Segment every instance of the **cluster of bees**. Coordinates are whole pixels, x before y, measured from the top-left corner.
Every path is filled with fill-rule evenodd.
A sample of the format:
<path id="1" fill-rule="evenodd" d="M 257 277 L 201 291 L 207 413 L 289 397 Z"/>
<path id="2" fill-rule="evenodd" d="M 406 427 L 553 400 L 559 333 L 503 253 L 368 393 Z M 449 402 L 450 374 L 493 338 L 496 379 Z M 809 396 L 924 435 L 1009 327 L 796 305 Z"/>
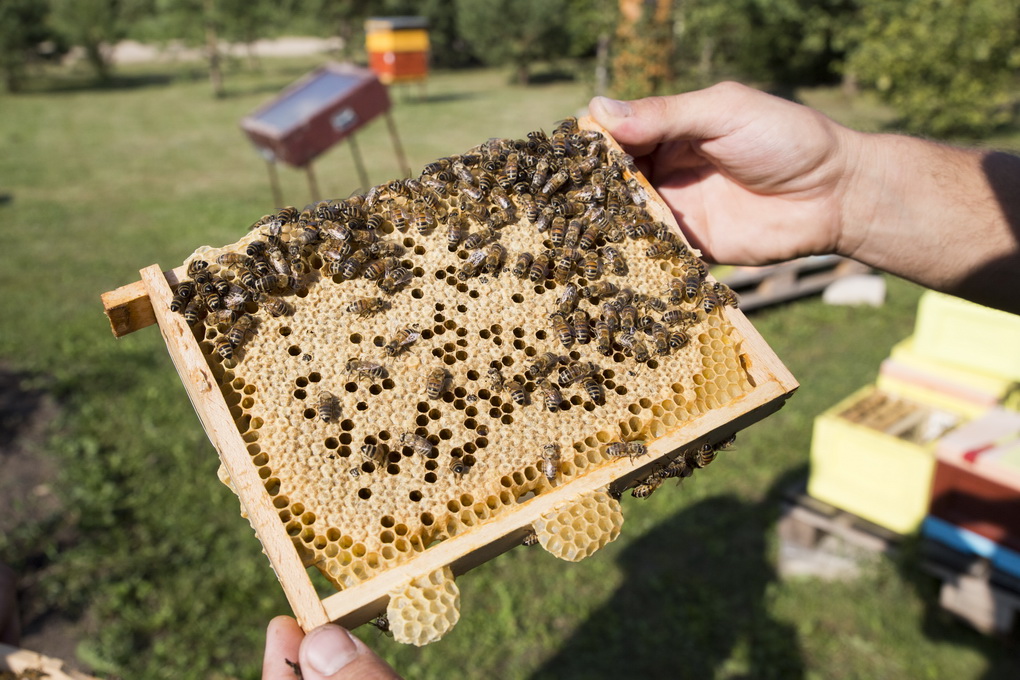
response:
<path id="1" fill-rule="evenodd" d="M 425 237 L 439 231 L 449 250 L 460 257 L 457 281 L 505 273 L 544 287 L 549 279 L 562 289 L 548 320 L 551 333 L 565 350 L 593 343 L 599 354 L 609 358 L 621 352 L 644 364 L 673 352 L 689 343 L 688 329 L 721 305 L 737 305 L 736 297 L 725 285 L 707 281 L 707 268 L 667 226 L 653 219 L 645 209 L 646 192 L 627 172 L 633 159 L 606 147 L 601 133 L 580 129 L 573 117 L 558 124 L 550 135 L 538 130 L 522 140 L 494 139 L 466 153 L 429 163 L 418 178 L 397 180 L 344 200 L 318 202 L 300 211 L 291 206 L 257 220 L 250 228 L 256 233 L 241 252 L 226 252 L 216 259 L 217 270 L 199 259 L 189 263 L 188 279 L 177 287 L 171 306 L 191 323 L 216 328 L 215 353 L 229 361 L 257 330 L 259 308 L 276 317 L 292 312 L 286 297 L 318 278 L 329 278 L 339 284 L 359 277 L 375 283 L 379 294 L 352 300 L 345 311 L 364 318 L 390 309 L 389 298 L 404 289 L 417 275 L 398 236 L 412 230 Z M 604 404 L 599 365 L 546 352 L 535 358 L 525 372 L 549 412 L 558 412 L 564 402 L 563 390 L 577 385 L 594 404 Z M 646 242 L 645 256 L 668 261 L 682 271 L 657 296 L 637 293 L 602 277 L 627 275 L 629 267 L 619 244 L 626 239 Z M 502 229 L 524 218 L 544 237 L 540 252 L 509 253 L 501 238 Z M 701 452 L 697 459 L 681 456 L 641 484 L 648 488 L 711 461 L 710 452 Z M 530 402 L 524 383 L 503 376 L 498 365 L 488 369 L 494 391 L 505 391 L 519 407 Z M 407 327 L 395 334 L 383 349 L 388 358 L 396 358 L 422 337 L 418 329 Z M 382 363 L 353 358 L 346 363 L 347 374 L 376 381 L 387 373 Z M 316 411 L 321 421 L 339 421 L 339 400 L 329 391 L 320 392 Z M 543 451 L 540 464 L 546 477 L 554 482 L 560 467 L 559 445 L 550 443 Z M 445 368 L 431 371 L 424 387 L 428 398 L 439 399 L 449 378 Z M 606 455 L 635 457 L 647 453 L 643 441 L 610 443 Z M 431 442 L 409 431 L 399 437 L 402 444 L 425 456 L 434 452 Z M 455 459 L 453 473 L 462 475 L 468 467 Z"/>

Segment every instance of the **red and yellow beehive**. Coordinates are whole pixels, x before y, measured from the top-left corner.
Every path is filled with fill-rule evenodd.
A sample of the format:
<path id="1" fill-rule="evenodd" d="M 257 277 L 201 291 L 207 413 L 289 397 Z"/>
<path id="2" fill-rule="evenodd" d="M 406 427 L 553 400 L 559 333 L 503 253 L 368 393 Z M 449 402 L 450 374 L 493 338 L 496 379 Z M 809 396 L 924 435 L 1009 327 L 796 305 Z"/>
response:
<path id="1" fill-rule="evenodd" d="M 369 65 L 383 83 L 389 84 L 397 82 L 424 80 L 428 74 L 429 37 L 428 32 L 428 23 L 426 17 L 402 16 L 400 17 L 376 17 L 368 19 L 365 24 L 366 36 L 366 46 L 369 57 Z"/>

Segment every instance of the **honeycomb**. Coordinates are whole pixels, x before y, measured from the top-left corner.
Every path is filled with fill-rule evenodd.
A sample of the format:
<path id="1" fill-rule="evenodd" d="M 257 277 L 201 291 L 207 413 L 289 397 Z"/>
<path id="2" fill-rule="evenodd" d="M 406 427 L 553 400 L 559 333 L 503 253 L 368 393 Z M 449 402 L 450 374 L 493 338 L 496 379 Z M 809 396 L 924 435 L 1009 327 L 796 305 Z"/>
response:
<path id="1" fill-rule="evenodd" d="M 459 621 L 460 594 L 449 566 L 411 581 L 407 586 L 391 593 L 386 613 L 389 629 L 397 642 L 422 646 L 439 639 Z"/>
<path id="2" fill-rule="evenodd" d="M 361 196 L 266 215 L 233 245 L 199 248 L 186 262 L 190 279 L 177 289 L 171 308 L 188 318 L 271 500 L 306 565 L 315 565 L 338 589 L 348 588 L 544 493 L 627 455 L 640 459 L 649 442 L 748 393 L 753 387 L 740 336 L 721 311 L 736 298 L 711 278 L 675 228 L 662 222 L 662 207 L 613 140 L 596 130 L 579 128 L 571 118 L 549 134 L 534 132 L 525 140 L 492 140 L 466 153 L 429 164 L 418 179 L 393 181 Z M 582 559 L 618 535 L 622 521 L 619 504 L 607 491 L 582 498 L 543 517 L 534 528 L 539 544 L 564 560 Z M 399 597 L 403 613 L 391 612 L 391 625 L 414 643 L 432 636 L 430 625 L 407 613 L 427 601 L 456 609 L 456 592 L 435 574 Z M 668 477 L 687 475 L 711 461 L 717 446 L 678 453 L 638 483 L 633 495 L 646 496 Z"/>
<path id="3" fill-rule="evenodd" d="M 543 548 L 558 558 L 573 562 L 582 560 L 618 537 L 623 523 L 621 504 L 605 492 L 594 492 L 582 496 L 572 501 L 561 504 L 535 522 L 533 527 L 538 541 Z"/>

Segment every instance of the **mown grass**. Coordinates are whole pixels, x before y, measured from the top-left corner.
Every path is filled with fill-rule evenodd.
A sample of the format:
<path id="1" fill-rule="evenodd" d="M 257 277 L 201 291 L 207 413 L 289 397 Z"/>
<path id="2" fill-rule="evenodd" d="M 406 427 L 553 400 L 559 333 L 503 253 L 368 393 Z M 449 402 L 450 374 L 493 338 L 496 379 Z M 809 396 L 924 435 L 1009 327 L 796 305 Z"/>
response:
<path id="1" fill-rule="evenodd" d="M 99 304 L 99 293 L 137 279 L 137 269 L 157 261 L 167 268 L 182 261 L 196 245 L 231 242 L 271 206 L 265 168 L 238 130 L 238 119 L 314 65 L 314 61 L 266 61 L 264 73 L 232 73 L 227 98 L 214 101 L 205 82 L 181 68 L 164 78 L 159 70 L 128 71 L 121 87 L 93 91 L 62 80 L 39 84 L 27 95 L 0 98 L 0 191 L 12 197 L 0 207 L 5 243 L 0 255 L 0 362 L 32 375 L 58 398 L 62 409 L 44 453 L 60 462 L 63 513 L 32 519 L 0 540 L 0 557 L 20 570 L 42 570 L 34 611 L 53 609 L 81 618 L 87 631 L 78 656 L 100 672 L 147 678 L 258 677 L 264 624 L 287 605 L 233 495 L 215 479 L 216 461 L 154 328 L 114 341 Z M 773 526 L 782 489 L 806 473 L 812 418 L 873 377 L 892 344 L 910 334 L 919 288 L 891 278 L 888 304 L 880 309 L 830 308 L 813 299 L 759 313 L 753 321 L 803 385 L 781 413 L 740 435 L 738 449 L 677 489 L 665 488 L 645 503 L 627 498 L 624 535 L 597 556 L 575 566 L 561 563 L 538 549 L 512 551 L 461 578 L 463 619 L 443 642 L 421 649 L 400 646 L 367 628 L 358 632 L 408 677 L 588 678 L 639 675 L 654 677 L 992 677 L 1020 671 L 1008 649 L 935 614 L 933 583 L 918 574 L 909 553 L 898 561 L 878 560 L 857 580 L 838 584 L 775 578 Z M 495 136 L 518 136 L 574 113 L 588 98 L 583 86 L 563 81 L 525 89 L 507 86 L 504 73 L 477 71 L 433 76 L 427 102 L 397 92 L 394 116 L 413 167 Z M 322 157 L 315 167 L 325 196 L 345 196 L 359 188 L 348 150 L 340 146 Z M 385 127 L 378 121 L 358 136 L 373 183 L 399 175 Z M 846 113 L 859 126 L 880 126 L 883 112 L 869 105 L 850 109 L 831 93 L 813 94 L 837 118 Z M 285 200 L 300 205 L 309 199 L 304 174 L 284 169 L 280 171 Z"/>

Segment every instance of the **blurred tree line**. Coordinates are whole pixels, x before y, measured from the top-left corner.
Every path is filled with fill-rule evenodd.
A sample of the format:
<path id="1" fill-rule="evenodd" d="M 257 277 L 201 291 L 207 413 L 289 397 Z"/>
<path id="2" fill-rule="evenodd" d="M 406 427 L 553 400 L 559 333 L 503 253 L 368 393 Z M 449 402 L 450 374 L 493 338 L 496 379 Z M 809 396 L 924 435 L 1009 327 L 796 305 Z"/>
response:
<path id="1" fill-rule="evenodd" d="M 339 36 L 345 59 L 363 59 L 363 22 L 369 16 L 422 15 L 430 19 L 431 61 L 436 68 L 461 68 L 484 64 L 507 67 L 517 82 L 529 83 L 537 66 L 571 60 L 596 64 L 596 90 L 627 98 L 710 84 L 721 78 L 737 78 L 780 89 L 840 82 L 849 89 L 871 88 L 899 111 L 906 129 L 932 135 L 981 134 L 1015 120 L 1020 62 L 1020 0 L 3 0 L 0 4 L 0 74 L 7 89 L 14 92 L 23 84 L 27 67 L 44 44 L 52 55 L 75 45 L 100 81 L 111 77 L 109 46 L 126 37 L 154 43 L 176 40 L 204 48 L 215 93 L 223 94 L 221 45 L 226 42 L 246 44 L 283 35 Z"/>

